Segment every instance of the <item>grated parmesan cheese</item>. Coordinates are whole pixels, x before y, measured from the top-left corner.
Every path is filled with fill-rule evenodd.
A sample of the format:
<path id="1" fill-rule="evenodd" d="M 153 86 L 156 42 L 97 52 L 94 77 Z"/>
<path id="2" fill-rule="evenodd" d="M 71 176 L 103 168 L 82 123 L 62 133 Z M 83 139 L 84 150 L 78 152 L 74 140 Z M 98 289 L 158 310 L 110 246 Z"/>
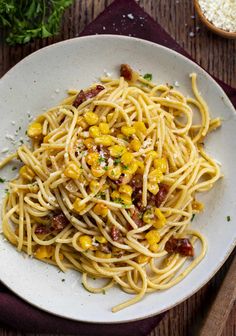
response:
<path id="1" fill-rule="evenodd" d="M 236 32 L 236 0 L 199 0 L 199 4 L 206 18 L 217 27 L 226 31 L 232 32 Z"/>

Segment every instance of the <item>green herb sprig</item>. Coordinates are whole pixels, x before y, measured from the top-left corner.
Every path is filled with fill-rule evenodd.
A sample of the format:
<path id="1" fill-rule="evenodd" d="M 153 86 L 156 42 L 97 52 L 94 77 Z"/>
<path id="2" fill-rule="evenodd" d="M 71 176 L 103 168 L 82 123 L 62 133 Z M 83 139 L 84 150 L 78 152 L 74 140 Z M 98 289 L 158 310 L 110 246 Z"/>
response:
<path id="1" fill-rule="evenodd" d="M 0 26 L 6 27 L 8 34 L 6 40 L 10 45 L 19 44 L 23 44 L 28 42 L 35 38 L 44 38 L 52 36 L 58 33 L 63 13 L 73 2 L 73 0 L 0 0 Z"/>

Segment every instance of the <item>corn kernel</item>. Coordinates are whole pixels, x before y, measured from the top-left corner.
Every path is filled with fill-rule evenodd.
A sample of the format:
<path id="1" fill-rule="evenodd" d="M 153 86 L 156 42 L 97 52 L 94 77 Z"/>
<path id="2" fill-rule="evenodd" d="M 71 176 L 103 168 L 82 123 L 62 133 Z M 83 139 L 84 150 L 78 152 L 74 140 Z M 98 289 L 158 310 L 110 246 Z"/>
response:
<path id="1" fill-rule="evenodd" d="M 113 180 L 118 180 L 122 172 L 121 167 L 122 166 L 118 165 L 117 166 L 109 168 L 108 171 L 108 177 Z"/>
<path id="2" fill-rule="evenodd" d="M 129 185 L 121 185 L 119 188 L 119 192 L 125 194 L 129 195 L 130 197 L 132 194 L 133 190 L 131 186 Z"/>
<path id="3" fill-rule="evenodd" d="M 157 168 L 153 170 L 149 173 L 148 178 L 149 183 L 159 183 L 161 182 L 163 178 L 163 174 L 161 170 L 159 169 L 161 168 Z"/>
<path id="4" fill-rule="evenodd" d="M 94 147 L 94 140 L 92 138 L 88 138 L 84 140 L 83 141 L 83 142 L 87 149 L 92 149 L 90 148 Z"/>
<path id="5" fill-rule="evenodd" d="M 107 243 L 107 239 L 103 236 L 96 236 L 95 239 L 96 241 L 102 244 L 103 244 Z"/>
<path id="6" fill-rule="evenodd" d="M 27 132 L 27 134 L 30 138 L 39 139 L 42 135 L 42 124 L 37 122 L 33 122 L 33 123 L 29 125 Z"/>
<path id="7" fill-rule="evenodd" d="M 151 245 L 152 245 L 159 242 L 160 240 L 160 235 L 158 231 L 159 230 L 150 230 L 145 236 L 145 237 L 147 240 L 150 246 Z"/>
<path id="8" fill-rule="evenodd" d="M 85 209 L 86 205 L 87 204 L 82 204 L 82 205 L 80 204 L 81 200 L 81 199 L 77 197 L 75 200 L 74 204 L 73 202 L 73 207 L 74 211 L 78 212 L 79 213 L 83 210 Z"/>
<path id="9" fill-rule="evenodd" d="M 35 122 L 41 123 L 42 124 L 45 120 L 45 118 L 46 120 L 45 115 L 40 115 L 36 118 Z"/>
<path id="10" fill-rule="evenodd" d="M 21 177 L 28 181 L 32 181 L 34 179 L 35 175 L 34 171 L 30 168 L 29 167 L 24 165 L 24 166 L 21 167 L 19 172 Z"/>
<path id="11" fill-rule="evenodd" d="M 131 175 L 135 173 L 136 172 L 138 168 L 138 164 L 137 161 L 132 161 L 129 166 L 128 164 L 126 167 L 126 164 L 123 168 L 123 173 L 127 174 L 131 174 Z"/>
<path id="12" fill-rule="evenodd" d="M 131 163 L 134 158 L 133 154 L 129 152 L 125 152 L 121 157 L 121 162 L 125 165 L 127 165 Z"/>
<path id="13" fill-rule="evenodd" d="M 101 191 L 104 191 L 108 189 L 109 187 L 109 185 L 107 184 L 103 184 L 101 188 Z"/>
<path id="14" fill-rule="evenodd" d="M 107 147 L 112 145 L 113 141 L 112 137 L 109 135 L 100 135 L 102 136 L 95 137 L 95 143 L 99 145 L 103 145 L 103 146 Z"/>
<path id="15" fill-rule="evenodd" d="M 100 177 L 104 175 L 106 171 L 99 165 L 93 165 L 95 166 L 91 166 L 91 171 L 93 176 L 96 177 Z"/>
<path id="16" fill-rule="evenodd" d="M 47 246 L 43 245 L 41 246 L 37 249 L 35 253 L 35 257 L 39 259 L 43 259 L 52 257 L 53 253 L 53 248 L 51 246 Z"/>
<path id="17" fill-rule="evenodd" d="M 88 124 L 85 120 L 83 116 L 79 116 L 77 119 L 76 124 L 81 127 L 82 127 L 83 131 L 84 130 L 88 127 Z"/>
<path id="18" fill-rule="evenodd" d="M 89 187 L 92 192 L 93 192 L 97 191 L 100 185 L 98 181 L 93 180 L 89 183 Z"/>
<path id="19" fill-rule="evenodd" d="M 140 131 L 141 133 L 146 134 L 147 130 L 146 126 L 145 126 L 144 122 L 140 121 L 138 121 L 134 123 L 134 127 L 136 131 Z"/>
<path id="20" fill-rule="evenodd" d="M 102 134 L 106 134 L 105 135 L 110 133 L 110 128 L 108 123 L 102 122 L 99 124 L 99 128 Z"/>
<path id="21" fill-rule="evenodd" d="M 151 151 L 147 153 L 146 158 L 146 160 L 150 158 L 150 156 L 153 160 L 157 158 L 158 156 L 157 152 L 153 150 L 151 150 Z"/>
<path id="22" fill-rule="evenodd" d="M 78 241 L 78 242 L 80 246 L 83 250 L 88 250 L 92 245 L 92 238 L 90 236 L 86 235 L 81 235 L 83 236 L 79 236 Z"/>
<path id="23" fill-rule="evenodd" d="M 164 174 L 167 170 L 167 162 L 166 158 L 156 158 L 153 163 L 155 168 L 156 168 L 160 169 Z"/>
<path id="24" fill-rule="evenodd" d="M 108 208 L 105 204 L 99 203 L 95 205 L 93 209 L 93 210 L 95 213 L 96 214 L 103 217 L 106 217 L 108 213 Z"/>
<path id="25" fill-rule="evenodd" d="M 91 126 L 89 129 L 89 135 L 93 138 L 99 137 L 101 134 L 99 129 L 98 126 Z"/>
<path id="26" fill-rule="evenodd" d="M 120 193 L 117 191 L 113 191 L 111 194 L 112 199 L 116 199 L 120 197 Z"/>
<path id="27" fill-rule="evenodd" d="M 124 140 L 127 140 L 126 136 L 124 134 L 120 133 L 118 133 L 117 136 L 117 138 Z"/>
<path id="28" fill-rule="evenodd" d="M 107 121 L 110 122 L 114 116 L 114 113 L 111 113 L 107 114 Z"/>
<path id="29" fill-rule="evenodd" d="M 140 150 L 139 149 L 141 148 L 141 143 L 138 139 L 134 139 L 130 142 L 130 146 L 132 150 L 136 152 Z"/>
<path id="30" fill-rule="evenodd" d="M 85 111 L 84 117 L 85 121 L 88 123 L 86 124 L 93 125 L 97 124 L 99 119 L 98 115 L 93 112 L 89 111 L 88 111 L 86 113 Z"/>
<path id="31" fill-rule="evenodd" d="M 159 191 L 159 186 L 156 182 L 155 184 L 153 183 L 148 183 L 147 187 L 148 191 L 152 193 L 154 195 L 156 195 Z"/>
<path id="32" fill-rule="evenodd" d="M 154 209 L 153 208 L 149 208 L 151 209 L 146 210 L 143 215 L 142 220 L 143 218 L 144 223 L 149 224 L 153 224 L 153 223 L 155 219 Z"/>
<path id="33" fill-rule="evenodd" d="M 159 249 L 159 245 L 157 244 L 153 244 L 149 246 L 149 248 L 152 252 L 157 253 Z"/>
<path id="34" fill-rule="evenodd" d="M 114 145 L 109 148 L 110 154 L 111 156 L 115 157 L 119 157 L 123 155 L 126 151 L 126 147 L 119 145 Z"/>
<path id="35" fill-rule="evenodd" d="M 130 126 L 122 126 L 121 128 L 121 132 L 126 136 L 128 137 L 134 134 L 135 134 L 136 131 L 134 127 Z"/>
<path id="36" fill-rule="evenodd" d="M 64 175 L 70 178 L 74 179 L 78 179 L 80 175 L 81 171 L 80 172 L 80 167 L 74 162 L 72 161 L 68 163 L 64 171 Z"/>
<path id="37" fill-rule="evenodd" d="M 192 203 L 192 206 L 193 210 L 198 211 L 202 211 L 204 208 L 204 204 L 196 200 L 195 199 Z"/>
<path id="38" fill-rule="evenodd" d="M 147 255 L 140 254 L 136 259 L 139 264 L 141 264 L 145 263 L 149 261 L 150 257 L 146 256 Z"/>
<path id="39" fill-rule="evenodd" d="M 144 172 L 144 165 L 143 161 L 136 160 L 138 161 L 136 161 L 138 165 L 137 173 L 139 174 L 143 174 Z"/>
<path id="40" fill-rule="evenodd" d="M 98 165 L 99 161 L 99 154 L 96 152 L 91 152 L 87 154 L 85 158 L 86 162 L 90 165 Z"/>
<path id="41" fill-rule="evenodd" d="M 100 251 L 96 251 L 95 254 L 96 257 L 99 258 L 106 259 L 110 259 L 112 257 L 111 253 L 105 253 Z"/>
<path id="42" fill-rule="evenodd" d="M 166 219 L 165 217 L 159 208 L 155 208 L 155 216 L 157 217 L 153 223 L 152 224 L 154 227 L 158 229 L 158 228 L 162 228 L 166 223 Z"/>
<path id="43" fill-rule="evenodd" d="M 121 193 L 119 199 L 120 197 L 120 199 L 122 202 L 123 203 L 126 205 L 131 205 L 132 203 L 132 201 L 131 196 L 123 193 Z"/>

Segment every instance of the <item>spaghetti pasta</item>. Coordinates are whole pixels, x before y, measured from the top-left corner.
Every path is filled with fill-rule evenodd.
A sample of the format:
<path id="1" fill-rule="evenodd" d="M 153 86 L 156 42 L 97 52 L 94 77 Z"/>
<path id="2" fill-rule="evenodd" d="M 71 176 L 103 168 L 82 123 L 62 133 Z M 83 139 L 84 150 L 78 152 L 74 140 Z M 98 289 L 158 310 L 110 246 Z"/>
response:
<path id="1" fill-rule="evenodd" d="M 9 192 L 4 201 L 2 213 L 3 232 L 5 236 L 17 249 L 46 262 L 56 265 L 63 271 L 72 268 L 82 273 L 82 283 L 87 290 L 94 293 L 100 293 L 116 285 L 120 286 L 124 291 L 136 295 L 131 299 L 114 307 L 111 311 L 116 312 L 141 300 L 146 293 L 169 288 L 183 279 L 204 258 L 206 251 L 206 239 L 198 232 L 188 228 L 193 215 L 203 210 L 203 204 L 196 200 L 196 193 L 208 191 L 221 176 L 220 169 L 214 160 L 206 154 L 203 148 L 203 141 L 210 131 L 219 127 L 221 123 L 219 119 L 210 119 L 207 105 L 198 91 L 195 74 L 190 74 L 194 98 L 187 98 L 182 93 L 167 85 L 157 85 L 137 74 L 128 65 L 122 65 L 120 79 L 101 78 L 101 82 L 79 92 L 72 90 L 62 103 L 39 116 L 28 128 L 28 135 L 32 141 L 32 147 L 20 146 L 15 153 L 0 163 L 1 168 L 13 159 L 18 158 L 23 164 L 17 177 L 9 183 Z M 89 277 L 107 279 L 105 286 L 93 288 L 89 282 Z M 199 253 L 194 252 L 193 246 L 199 240 L 201 248 Z M 193 117 L 198 113 L 201 121 L 196 124 Z"/>

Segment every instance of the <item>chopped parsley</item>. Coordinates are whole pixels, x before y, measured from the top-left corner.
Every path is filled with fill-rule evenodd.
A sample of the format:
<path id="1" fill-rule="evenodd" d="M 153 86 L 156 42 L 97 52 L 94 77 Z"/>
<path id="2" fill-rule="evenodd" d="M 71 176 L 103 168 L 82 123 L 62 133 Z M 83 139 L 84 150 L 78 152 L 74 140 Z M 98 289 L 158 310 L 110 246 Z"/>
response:
<path id="1" fill-rule="evenodd" d="M 191 223 L 192 222 L 195 216 L 195 214 L 193 214 L 191 219 Z"/>
<path id="2" fill-rule="evenodd" d="M 98 164 L 99 163 L 105 162 L 105 158 L 104 158 L 100 156 L 98 160 Z"/>
<path id="3" fill-rule="evenodd" d="M 128 165 L 124 165 L 121 167 L 125 170 L 127 170 L 129 168 Z"/>
<path id="4" fill-rule="evenodd" d="M 116 198 L 113 200 L 116 204 L 117 203 L 124 205 L 124 203 L 122 199 L 120 198 Z"/>
<path id="5" fill-rule="evenodd" d="M 106 292 L 103 288 L 102 293 L 104 295 L 106 295 Z"/>
<path id="6" fill-rule="evenodd" d="M 21 138 L 20 142 L 23 146 L 24 142 Z"/>
<path id="7" fill-rule="evenodd" d="M 152 74 L 148 73 L 147 73 L 142 77 L 148 81 L 151 81 L 152 79 Z"/>
<path id="8" fill-rule="evenodd" d="M 231 221 L 231 218 L 228 214 L 227 218 L 227 222 Z"/>
<path id="9" fill-rule="evenodd" d="M 97 198 L 104 199 L 105 201 L 106 196 L 104 192 L 100 192 L 97 194 Z"/>
<path id="10" fill-rule="evenodd" d="M 4 183 L 6 180 L 0 177 L 0 183 Z"/>
<path id="11" fill-rule="evenodd" d="M 104 166 L 103 168 L 106 172 L 108 170 L 108 166 Z"/>
<path id="12" fill-rule="evenodd" d="M 14 171 L 18 168 L 15 166 L 13 168 L 12 166 L 12 171 Z"/>
<path id="13" fill-rule="evenodd" d="M 63 282 L 65 282 L 65 279 L 60 280 Z"/>
<path id="14" fill-rule="evenodd" d="M 117 165 L 121 162 L 121 158 L 116 158 L 114 161 L 114 165 Z"/>
<path id="15" fill-rule="evenodd" d="M 5 192 L 8 196 L 9 194 L 9 190 L 7 189 L 5 189 Z"/>

